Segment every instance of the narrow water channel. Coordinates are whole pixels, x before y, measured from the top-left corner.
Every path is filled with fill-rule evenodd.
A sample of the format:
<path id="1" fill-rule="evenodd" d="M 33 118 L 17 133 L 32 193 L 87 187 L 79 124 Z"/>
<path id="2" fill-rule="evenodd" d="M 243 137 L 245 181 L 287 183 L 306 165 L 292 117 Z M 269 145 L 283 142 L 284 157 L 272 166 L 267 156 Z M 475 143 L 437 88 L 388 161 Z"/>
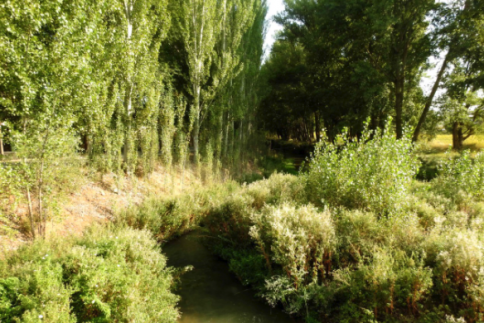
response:
<path id="1" fill-rule="evenodd" d="M 191 265 L 195 268 L 182 276 L 181 288 L 177 292 L 181 297 L 180 307 L 182 314 L 179 323 L 288 323 L 293 321 L 289 316 L 277 309 L 273 309 L 255 296 L 253 291 L 244 286 L 231 274 L 227 263 L 210 253 L 203 244 L 199 233 L 192 232 L 170 243 L 163 247 L 163 253 L 168 257 L 168 266 L 181 267 Z"/>

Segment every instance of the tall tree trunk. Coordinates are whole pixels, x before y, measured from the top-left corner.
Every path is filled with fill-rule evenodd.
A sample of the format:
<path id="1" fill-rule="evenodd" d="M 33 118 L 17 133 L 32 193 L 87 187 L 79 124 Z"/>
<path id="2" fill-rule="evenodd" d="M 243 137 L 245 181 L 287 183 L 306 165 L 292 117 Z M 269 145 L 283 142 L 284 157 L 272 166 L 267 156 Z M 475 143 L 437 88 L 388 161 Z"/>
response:
<path id="1" fill-rule="evenodd" d="M 430 94 L 426 101 L 426 103 L 418 122 L 417 127 L 415 128 L 412 140 L 415 142 L 418 140 L 422 127 L 425 122 L 426 118 L 431 106 L 436 93 L 440 85 L 443 76 L 448 65 L 450 56 L 449 57 L 450 49 L 448 53 L 447 53 L 445 58 L 432 89 Z"/>
<path id="2" fill-rule="evenodd" d="M 315 129 L 317 142 L 321 141 L 321 125 L 319 115 L 319 113 L 317 112 L 314 113 L 315 123 Z"/>
<path id="3" fill-rule="evenodd" d="M 229 147 L 228 148 L 229 139 L 230 121 L 230 113 L 231 112 L 227 111 L 225 119 L 224 132 L 224 137 L 223 152 L 223 156 L 225 159 L 228 155 L 228 151 Z"/>
<path id="4" fill-rule="evenodd" d="M 27 196 L 29 215 L 29 220 L 32 237 L 34 239 L 36 238 L 35 223 L 33 210 L 31 194 L 30 193 L 30 189 L 28 185 L 27 186 Z M 24 160 L 24 164 L 26 161 L 27 160 Z"/>
<path id="5" fill-rule="evenodd" d="M 223 111 L 218 118 L 217 122 L 216 135 L 216 141 L 215 154 L 217 161 L 217 163 L 219 163 L 222 155 L 223 135 L 224 135 L 223 126 Z"/>
<path id="6" fill-rule="evenodd" d="M 463 146 L 464 137 L 463 135 L 462 124 L 459 122 L 454 122 L 453 127 L 453 132 L 452 130 L 453 138 L 453 149 L 456 150 L 462 150 Z"/>
<path id="7" fill-rule="evenodd" d="M 129 144 L 130 142 L 131 122 L 132 100 L 132 92 L 133 88 L 132 84 L 131 75 L 127 75 L 127 80 L 125 98 L 125 111 L 127 118 L 126 123 L 127 121 L 125 132 L 125 139 L 123 155 L 124 161 L 126 165 L 126 169 L 129 174 L 130 168 L 128 157 L 129 157 L 129 152 L 131 148 Z M 131 42 L 132 35 L 133 29 L 133 25 L 131 21 L 131 15 L 133 8 L 133 4 L 126 0 L 124 4 L 125 8 L 125 13 L 127 21 L 126 39 L 128 46 L 128 51 L 129 59 L 132 59 Z"/>
<path id="8" fill-rule="evenodd" d="M 395 103 L 396 121 L 395 119 L 396 125 L 396 133 L 397 139 L 401 139 L 403 136 L 403 127 L 402 116 L 404 97 L 404 81 L 403 77 L 398 77 L 396 81 L 394 82 L 395 88 Z"/>
<path id="9" fill-rule="evenodd" d="M 127 167 L 127 172 L 130 172 L 129 165 L 130 167 L 128 158 L 129 156 L 129 152 L 131 148 L 130 146 L 131 124 L 132 99 L 131 94 L 132 88 L 130 83 L 127 87 L 127 92 L 125 96 L 125 101 L 124 106 L 125 104 L 126 122 L 125 137 L 123 151 L 123 155 L 124 161 Z"/>
<path id="10" fill-rule="evenodd" d="M 199 160 L 199 143 L 200 121 L 200 105 L 199 96 L 197 95 L 196 94 L 193 108 L 195 109 L 195 117 L 193 129 L 193 136 L 194 160 L 195 164 L 198 164 Z"/>
<path id="11" fill-rule="evenodd" d="M 3 136 L 1 127 L 2 127 L 0 123 L 0 155 L 4 155 L 4 151 Z"/>

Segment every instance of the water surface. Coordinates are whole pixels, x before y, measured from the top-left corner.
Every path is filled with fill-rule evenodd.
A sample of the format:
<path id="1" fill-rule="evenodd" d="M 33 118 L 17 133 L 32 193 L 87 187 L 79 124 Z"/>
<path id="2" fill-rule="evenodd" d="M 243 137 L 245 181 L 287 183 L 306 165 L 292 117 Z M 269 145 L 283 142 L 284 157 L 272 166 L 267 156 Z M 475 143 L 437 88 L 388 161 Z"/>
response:
<path id="1" fill-rule="evenodd" d="M 209 252 L 203 244 L 199 233 L 193 232 L 170 243 L 163 247 L 163 252 L 168 258 L 168 266 L 181 267 L 191 265 L 195 268 L 182 276 L 181 288 L 177 292 L 181 297 L 180 307 L 182 314 L 180 323 L 284 323 L 294 322 L 288 315 L 277 309 L 273 309 L 255 296 L 254 292 L 240 283 L 229 270 L 227 263 Z"/>

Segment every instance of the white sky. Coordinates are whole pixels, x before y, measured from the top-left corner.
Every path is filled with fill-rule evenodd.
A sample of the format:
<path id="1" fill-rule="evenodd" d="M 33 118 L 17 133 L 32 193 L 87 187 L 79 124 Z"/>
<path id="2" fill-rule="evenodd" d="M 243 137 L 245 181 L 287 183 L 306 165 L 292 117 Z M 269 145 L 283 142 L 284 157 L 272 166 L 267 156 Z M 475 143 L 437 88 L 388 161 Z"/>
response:
<path id="1" fill-rule="evenodd" d="M 268 25 L 266 37 L 264 46 L 265 54 L 266 59 L 271 50 L 271 48 L 275 40 L 275 36 L 277 32 L 283 28 L 271 19 L 278 13 L 284 11 L 285 7 L 282 0 L 268 0 L 268 13 L 267 17 Z"/>

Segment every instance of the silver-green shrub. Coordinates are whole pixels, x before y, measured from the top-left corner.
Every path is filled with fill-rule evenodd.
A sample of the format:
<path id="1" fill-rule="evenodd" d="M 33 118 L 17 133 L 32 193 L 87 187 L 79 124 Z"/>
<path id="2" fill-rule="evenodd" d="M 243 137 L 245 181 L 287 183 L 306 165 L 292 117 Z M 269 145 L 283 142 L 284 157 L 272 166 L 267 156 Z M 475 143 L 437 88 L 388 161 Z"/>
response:
<path id="1" fill-rule="evenodd" d="M 320 283 L 324 280 L 331 269 L 331 261 L 336 245 L 336 239 L 335 230 L 331 216 L 329 212 L 320 212 L 314 207 L 309 205 L 300 207 L 285 203 L 279 206 L 266 206 L 259 212 L 252 214 L 253 225 L 250 230 L 250 234 L 260 251 L 264 256 L 269 267 L 272 263 L 282 268 L 282 273 L 271 277 L 266 283 L 265 298 L 274 305 L 281 301 L 290 313 L 297 313 L 302 309 L 311 285 Z"/>

